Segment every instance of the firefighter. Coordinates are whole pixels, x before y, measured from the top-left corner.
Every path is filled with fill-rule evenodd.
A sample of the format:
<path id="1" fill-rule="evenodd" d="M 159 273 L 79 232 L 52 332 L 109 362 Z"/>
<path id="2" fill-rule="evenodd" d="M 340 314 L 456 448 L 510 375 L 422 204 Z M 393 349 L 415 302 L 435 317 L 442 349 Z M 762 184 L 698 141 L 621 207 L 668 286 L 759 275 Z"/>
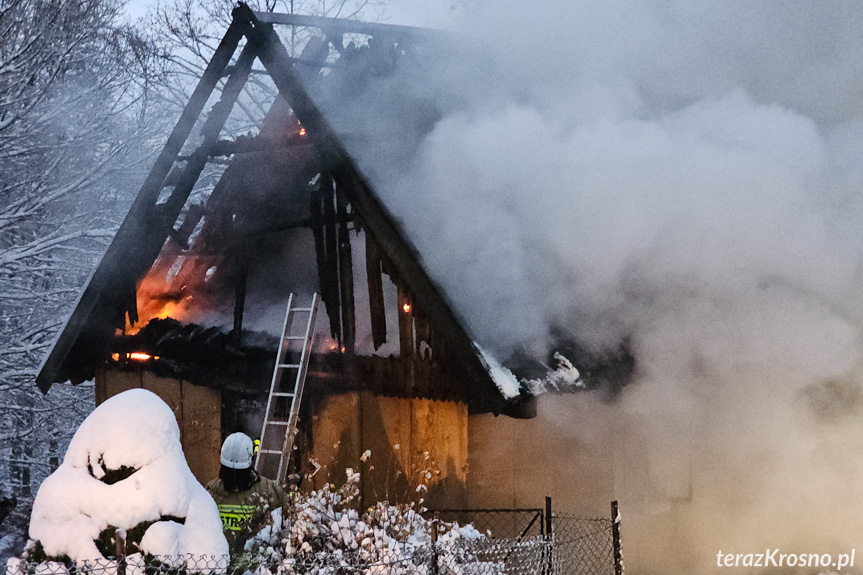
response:
<path id="1" fill-rule="evenodd" d="M 206 487 L 217 503 L 225 534 L 233 553 L 242 550 L 243 543 L 265 525 L 270 513 L 277 508 L 285 508 L 286 498 L 283 489 L 274 481 L 258 475 L 252 467 L 254 454 L 256 450 L 253 442 L 247 435 L 238 432 L 230 435 L 225 440 L 221 449 L 220 459 L 221 465 L 219 477 L 208 483 Z"/>

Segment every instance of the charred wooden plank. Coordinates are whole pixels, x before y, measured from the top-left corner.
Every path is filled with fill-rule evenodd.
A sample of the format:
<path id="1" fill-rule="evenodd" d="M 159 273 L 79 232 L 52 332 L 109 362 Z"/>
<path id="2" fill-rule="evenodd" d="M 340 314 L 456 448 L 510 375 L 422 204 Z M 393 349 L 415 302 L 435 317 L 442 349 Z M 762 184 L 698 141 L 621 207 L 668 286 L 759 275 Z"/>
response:
<path id="1" fill-rule="evenodd" d="M 330 313 L 332 296 L 330 292 L 330 285 L 328 279 L 327 263 L 324 236 L 322 193 L 319 187 L 311 190 L 310 197 L 310 217 L 316 257 L 316 264 L 318 276 L 318 282 L 321 296 L 330 319 L 330 330 L 332 339 L 336 339 L 336 326 L 334 326 Z"/>
<path id="2" fill-rule="evenodd" d="M 337 35 L 348 33 L 355 33 L 373 36 L 381 36 L 417 39 L 437 39 L 448 32 L 409 26 L 375 23 L 352 20 L 293 14 L 266 12 L 254 12 L 255 17 L 262 23 L 272 23 L 297 26 L 318 28 L 329 34 Z"/>
<path id="3" fill-rule="evenodd" d="M 190 249 L 189 240 L 197 225 L 203 217 L 205 213 L 205 208 L 203 204 L 195 203 L 190 206 L 182 223 L 176 230 L 172 228 L 169 232 L 170 237 L 185 251 Z"/>
<path id="4" fill-rule="evenodd" d="M 372 337 L 375 350 L 379 349 L 387 340 L 387 331 L 385 305 L 383 289 L 381 256 L 379 247 L 371 235 L 365 232 L 366 264 L 366 271 L 368 290 Z"/>
<path id="5" fill-rule="evenodd" d="M 336 191 L 336 197 L 338 225 L 338 250 L 342 320 L 342 329 L 345 351 L 349 357 L 354 355 L 356 328 L 353 275 L 351 241 L 347 224 L 348 219 L 347 202 L 343 192 L 337 186 Z"/>
<path id="6" fill-rule="evenodd" d="M 249 20 L 241 17 L 233 20 L 212 57 L 166 143 L 155 162 L 109 248 L 81 295 L 78 302 L 50 352 L 43 362 L 36 380 L 41 391 L 46 394 L 52 383 L 69 379 L 75 382 L 93 378 L 93 367 L 81 370 L 82 362 L 89 356 L 100 353 L 115 329 L 123 326 L 123 314 L 131 305 L 124 293 L 134 291 L 136 282 L 156 256 L 147 261 L 149 254 L 136 256 L 136 247 L 143 241 L 153 241 L 149 227 L 149 216 L 162 188 L 164 181 L 192 130 L 206 103 L 235 52 L 240 40 L 247 31 Z"/>
<path id="7" fill-rule="evenodd" d="M 411 296 L 405 289 L 399 286 L 398 293 L 398 306 L 400 358 L 407 397 L 412 397 L 414 390 L 414 350 L 413 317 L 411 301 Z"/>
<path id="8" fill-rule="evenodd" d="M 236 154 L 240 154 L 267 151 L 271 151 L 309 145 L 309 141 L 299 134 L 295 133 L 281 138 L 254 137 L 240 136 L 233 140 L 220 140 L 207 149 L 208 157 L 230 156 Z M 178 160 L 188 160 L 193 156 L 180 156 Z"/>
<path id="9" fill-rule="evenodd" d="M 260 22 L 247 6 L 241 4 L 236 10 L 237 14 L 245 11 L 253 26 L 248 35 L 261 40 L 260 58 L 280 92 L 300 120 L 325 161 L 331 168 L 338 183 L 348 190 L 350 203 L 408 287 L 413 297 L 422 303 L 428 314 L 434 318 L 443 336 L 453 342 L 452 350 L 484 392 L 485 404 L 472 406 L 478 409 L 483 408 L 499 413 L 505 403 L 489 374 L 488 367 L 480 357 L 472 339 L 439 288 L 424 270 L 418 252 L 402 232 L 393 217 L 375 194 L 311 97 L 302 85 L 290 64 L 287 52 L 270 25 Z"/>
<path id="10" fill-rule="evenodd" d="M 338 250 L 336 214 L 333 182 L 329 174 L 323 173 L 320 178 L 321 218 L 321 227 L 323 238 L 323 275 L 320 279 L 321 283 L 322 295 L 330 321 L 332 335 L 341 348 L 343 340 L 341 321 L 340 294 L 340 285 L 338 269 Z"/>
<path id="11" fill-rule="evenodd" d="M 233 329 L 231 334 L 234 346 L 241 347 L 242 343 L 242 332 L 248 280 L 248 263 L 249 259 L 245 249 L 241 249 L 238 265 L 240 269 L 236 283 L 235 292 L 235 300 L 233 322 Z"/>

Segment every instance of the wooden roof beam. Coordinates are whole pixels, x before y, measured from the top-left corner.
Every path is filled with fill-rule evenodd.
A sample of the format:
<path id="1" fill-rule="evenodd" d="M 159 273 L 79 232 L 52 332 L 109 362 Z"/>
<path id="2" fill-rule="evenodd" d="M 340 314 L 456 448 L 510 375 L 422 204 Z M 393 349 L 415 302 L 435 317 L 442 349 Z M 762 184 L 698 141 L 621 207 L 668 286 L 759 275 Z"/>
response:
<path id="1" fill-rule="evenodd" d="M 412 294 L 429 316 L 434 317 L 439 330 L 453 343 L 453 350 L 478 382 L 486 382 L 500 400 L 495 412 L 500 412 L 506 403 L 491 379 L 488 367 L 481 358 L 472 338 L 443 295 L 442 291 L 424 271 L 418 251 L 397 226 L 393 217 L 377 197 L 329 125 L 324 116 L 302 85 L 290 63 L 290 57 L 270 24 L 263 22 L 242 2 L 235 11 L 246 12 L 253 25 L 248 35 L 261 45 L 259 57 L 282 95 L 302 123 L 337 182 L 362 220 L 367 224 L 364 229 L 373 236 Z"/>

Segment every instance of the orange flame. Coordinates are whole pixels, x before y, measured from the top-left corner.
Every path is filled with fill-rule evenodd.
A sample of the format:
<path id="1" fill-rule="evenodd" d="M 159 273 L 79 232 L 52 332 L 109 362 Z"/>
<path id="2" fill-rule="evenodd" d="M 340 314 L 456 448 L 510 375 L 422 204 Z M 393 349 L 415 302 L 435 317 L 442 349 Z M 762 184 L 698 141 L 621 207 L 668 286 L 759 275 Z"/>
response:
<path id="1" fill-rule="evenodd" d="M 140 361 L 159 360 L 161 356 L 154 356 L 145 352 L 132 352 L 124 354 L 125 359 Z M 119 362 L 121 357 L 120 353 L 113 353 L 111 356 L 112 360 Z"/>

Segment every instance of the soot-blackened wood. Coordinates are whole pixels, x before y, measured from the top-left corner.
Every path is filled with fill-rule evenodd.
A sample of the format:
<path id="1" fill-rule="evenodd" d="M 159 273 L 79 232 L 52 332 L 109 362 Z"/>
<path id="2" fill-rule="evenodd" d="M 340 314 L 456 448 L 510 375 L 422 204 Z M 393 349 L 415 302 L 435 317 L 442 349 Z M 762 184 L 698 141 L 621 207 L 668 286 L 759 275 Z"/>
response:
<path id="1" fill-rule="evenodd" d="M 327 267 L 324 234 L 322 199 L 321 189 L 318 187 L 311 190 L 310 197 L 310 213 L 311 227 L 314 243 L 319 287 L 322 299 L 329 315 L 331 297 L 327 280 Z M 330 330 L 332 339 L 336 339 L 336 334 L 332 319 L 330 319 Z"/>
<path id="2" fill-rule="evenodd" d="M 341 346 L 342 338 L 338 267 L 338 252 L 336 234 L 336 219 L 333 192 L 333 183 L 329 174 L 323 172 L 320 176 L 317 190 L 313 194 L 313 208 L 316 212 L 314 229 L 316 254 L 321 297 L 324 302 L 330 324 L 331 335 Z"/>
<path id="3" fill-rule="evenodd" d="M 353 356 L 355 351 L 356 320 L 355 315 L 354 289 L 351 244 L 348 225 L 347 201 L 342 191 L 337 187 L 336 194 L 338 225 L 338 248 L 340 283 L 342 322 L 342 328 L 345 352 L 349 358 Z"/>
<path id="4" fill-rule="evenodd" d="M 163 204 L 157 204 L 150 220 L 150 239 L 139 247 L 139 257 L 133 279 L 136 284 L 141 279 L 158 256 L 166 238 L 170 233 L 201 173 L 206 165 L 210 149 L 218 141 L 219 135 L 238 97 L 248 78 L 252 65 L 256 58 L 257 46 L 256 42 L 248 42 L 241 53 L 234 70 L 228 79 L 222 92 L 220 100 L 214 105 L 202 128 L 203 142 L 194 152 L 181 171 L 170 195 Z M 131 307 L 127 310 L 129 317 L 129 324 L 134 325 L 138 320 L 136 307 Z"/>
<path id="5" fill-rule="evenodd" d="M 386 341 L 387 335 L 385 303 L 383 289 L 381 257 L 379 247 L 371 235 L 364 233 L 366 257 L 366 272 L 368 288 L 372 337 L 375 350 L 379 349 Z"/>
<path id="6" fill-rule="evenodd" d="M 248 266 L 249 256 L 246 242 L 243 242 L 239 250 L 240 259 L 237 263 L 239 270 L 237 281 L 235 288 L 235 300 L 232 336 L 234 345 L 241 348 L 242 342 L 242 333 L 248 278 Z"/>
<path id="7" fill-rule="evenodd" d="M 488 367 L 480 357 L 474 343 L 437 286 L 423 269 L 418 252 L 400 230 L 392 216 L 374 193 L 310 96 L 298 80 L 289 55 L 270 25 L 261 23 L 246 5 L 240 4 L 235 11 L 235 17 L 243 13 L 253 25 L 248 34 L 250 38 L 258 38 L 261 44 L 259 58 L 269 73 L 281 95 L 289 104 L 303 125 L 339 184 L 347 188 L 351 205 L 366 225 L 366 229 L 372 234 L 416 300 L 422 302 L 429 315 L 434 318 L 443 336 L 453 342 L 452 349 L 473 380 L 481 387 L 485 405 L 471 405 L 475 409 L 484 409 L 500 413 L 505 403 L 489 374 Z"/>
<path id="8" fill-rule="evenodd" d="M 92 378 L 94 374 L 92 366 L 83 370 L 84 363 L 95 363 L 92 356 L 100 353 L 106 346 L 115 329 L 123 327 L 125 311 L 134 307 L 135 287 L 142 270 L 153 263 L 135 255 L 139 244 L 151 237 L 149 228 L 150 218 L 166 177 L 190 134 L 208 99 L 222 76 L 249 24 L 248 18 L 234 18 L 206 68 L 172 132 L 150 171 L 137 196 L 102 260 L 81 295 L 50 353 L 43 362 L 36 380 L 41 391 L 46 394 L 52 383 L 69 379 L 75 382 Z M 136 258 L 143 259 L 135 265 Z"/>
<path id="9" fill-rule="evenodd" d="M 407 397 L 413 397 L 414 385 L 414 349 L 413 326 L 413 314 L 410 294 L 404 288 L 399 285 L 398 292 L 398 306 L 400 355 L 400 360 L 402 367 L 402 375 Z"/>
<path id="10" fill-rule="evenodd" d="M 334 184 L 329 174 L 322 174 L 322 196 L 324 236 L 327 282 L 331 296 L 331 306 L 327 308 L 331 323 L 333 323 L 337 341 L 341 347 L 343 340 L 343 333 L 341 324 L 340 295 L 340 286 L 338 268 L 338 247 Z"/>
<path id="11" fill-rule="evenodd" d="M 614 566 L 614 571 L 615 575 L 623 575 L 624 569 L 621 546 L 621 536 L 620 529 L 621 517 L 617 500 L 611 502 L 612 539 L 612 547 Z"/>
<path id="12" fill-rule="evenodd" d="M 170 237 L 185 251 L 190 249 L 189 240 L 196 227 L 205 214 L 205 208 L 203 204 L 195 203 L 190 206 L 182 223 L 178 228 L 169 230 Z"/>
<path id="13" fill-rule="evenodd" d="M 265 12 L 254 12 L 255 17 L 262 23 L 271 23 L 318 28 L 328 34 L 336 35 L 347 33 L 355 33 L 375 36 L 379 35 L 389 37 L 434 40 L 448 34 L 447 32 L 407 26 L 366 22 L 306 15 Z"/>
<path id="14" fill-rule="evenodd" d="M 213 107 L 201 131 L 203 139 L 201 146 L 189 157 L 174 189 L 162 208 L 167 226 L 173 226 L 208 160 L 212 149 L 216 146 L 222 129 L 240 93 L 247 82 L 251 68 L 257 56 L 258 45 L 253 40 L 245 46 L 240 55 L 234 70 L 226 82 L 220 99 Z"/>
<path id="15" fill-rule="evenodd" d="M 430 347 L 431 346 L 430 325 L 428 318 L 423 309 L 417 305 L 413 306 L 416 335 L 415 339 L 416 351 L 416 355 L 422 359 L 424 350 L 428 356 L 430 351 L 421 349 L 422 342 L 424 342 Z"/>

